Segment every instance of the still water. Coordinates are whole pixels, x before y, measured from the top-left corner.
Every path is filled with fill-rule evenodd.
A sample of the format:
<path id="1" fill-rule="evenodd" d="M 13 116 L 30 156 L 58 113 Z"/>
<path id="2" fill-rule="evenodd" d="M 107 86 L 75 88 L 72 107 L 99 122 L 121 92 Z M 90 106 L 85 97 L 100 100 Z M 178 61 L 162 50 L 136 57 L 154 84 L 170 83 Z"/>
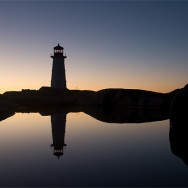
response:
<path id="1" fill-rule="evenodd" d="M 17 113 L 13 116 L 8 118 L 0 123 L 0 186 L 98 186 L 188 186 L 188 167 L 183 160 L 172 153 L 169 138 L 170 123 L 168 119 L 159 121 L 140 123 L 108 123 L 100 121 L 82 112 L 75 113 L 59 113 L 59 114 L 43 116 L 38 113 Z"/>

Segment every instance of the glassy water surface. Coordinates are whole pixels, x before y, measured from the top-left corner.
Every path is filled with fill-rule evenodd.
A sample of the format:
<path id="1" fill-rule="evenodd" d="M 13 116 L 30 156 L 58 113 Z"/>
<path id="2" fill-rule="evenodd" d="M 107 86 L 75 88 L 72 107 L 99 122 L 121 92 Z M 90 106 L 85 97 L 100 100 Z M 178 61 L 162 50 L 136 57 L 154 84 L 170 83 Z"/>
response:
<path id="1" fill-rule="evenodd" d="M 0 122 L 0 161 L 1 165 L 0 172 L 0 186 L 188 186 L 188 167 L 183 160 L 172 153 L 169 137 L 169 133 L 170 125 L 169 120 L 141 123 L 108 123 L 97 120 L 86 114 L 81 113 L 61 113 L 49 116 L 42 116 L 38 113 L 17 113 L 13 116 L 5 120 Z"/>

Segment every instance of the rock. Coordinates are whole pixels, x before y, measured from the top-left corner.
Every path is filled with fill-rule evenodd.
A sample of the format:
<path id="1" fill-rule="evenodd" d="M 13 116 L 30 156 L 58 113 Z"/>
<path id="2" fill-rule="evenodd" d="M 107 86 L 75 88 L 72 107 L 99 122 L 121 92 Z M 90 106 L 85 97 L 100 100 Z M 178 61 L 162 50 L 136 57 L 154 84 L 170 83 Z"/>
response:
<path id="1" fill-rule="evenodd" d="M 27 106 L 53 106 L 76 105 L 82 105 L 105 106 L 116 106 L 130 108 L 147 109 L 156 110 L 160 109 L 165 111 L 169 111 L 170 105 L 172 99 L 176 93 L 176 91 L 171 92 L 167 94 L 149 91 L 134 89 L 105 89 L 97 91 L 83 90 L 63 90 L 55 89 L 48 87 L 43 87 L 38 90 L 23 90 L 19 92 L 6 92 L 2 95 L 10 101 L 17 104 Z"/>
<path id="2" fill-rule="evenodd" d="M 161 93 L 154 92 L 150 91 L 141 90 L 131 89 L 105 89 L 97 92 L 97 93 L 102 95 L 103 97 L 103 101 L 102 105 L 105 106 L 113 106 L 111 105 L 117 106 L 132 107 L 136 108 L 153 109 L 158 109 L 162 107 L 166 97 L 165 98 L 165 94 Z"/>
<path id="3" fill-rule="evenodd" d="M 182 89 L 175 95 L 172 101 L 170 112 L 170 131 L 169 135 L 171 148 L 172 153 L 179 157 L 184 161 L 187 166 L 188 164 L 188 149 L 187 151 L 188 145 L 188 109 L 187 111 L 188 105 L 188 85 L 187 85 Z"/>
<path id="4" fill-rule="evenodd" d="M 188 105 L 188 83 L 185 87 L 180 90 L 176 94 L 172 100 L 171 106 L 170 109 L 170 117 L 172 118 L 176 116 L 176 120 L 179 116 L 180 118 L 185 115 L 186 117 Z"/>

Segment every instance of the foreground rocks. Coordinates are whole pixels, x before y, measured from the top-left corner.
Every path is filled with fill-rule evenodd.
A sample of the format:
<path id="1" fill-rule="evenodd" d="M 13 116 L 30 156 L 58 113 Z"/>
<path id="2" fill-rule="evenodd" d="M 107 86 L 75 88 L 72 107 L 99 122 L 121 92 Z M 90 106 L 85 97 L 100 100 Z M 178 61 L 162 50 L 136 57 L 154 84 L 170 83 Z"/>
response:
<path id="1" fill-rule="evenodd" d="M 77 105 L 82 105 L 105 106 L 111 106 L 126 107 L 144 109 L 169 109 L 171 102 L 173 98 L 179 90 L 174 91 L 166 94 L 149 91 L 142 90 L 128 89 L 106 89 L 95 92 L 96 91 L 80 90 L 68 90 L 64 91 L 47 87 L 43 87 L 38 90 L 23 90 L 19 92 L 6 92 L 3 94 L 3 98 L 17 104 L 25 106 L 54 106 Z"/>
<path id="2" fill-rule="evenodd" d="M 187 166 L 188 164 L 188 149 L 187 151 L 188 145 L 188 109 L 187 111 L 188 105 L 188 85 L 186 85 L 181 91 L 177 93 L 173 99 L 171 104 L 170 115 L 170 130 L 169 134 L 170 142 L 171 149 L 174 154 L 179 157 L 184 161 Z"/>
<path id="3" fill-rule="evenodd" d="M 180 119 L 183 115 L 184 116 L 186 117 L 187 115 L 188 109 L 187 111 L 188 105 L 188 84 L 178 92 L 174 97 L 171 104 L 170 110 L 170 114 L 171 118 L 175 117 L 175 115 L 177 120 L 178 116 Z"/>

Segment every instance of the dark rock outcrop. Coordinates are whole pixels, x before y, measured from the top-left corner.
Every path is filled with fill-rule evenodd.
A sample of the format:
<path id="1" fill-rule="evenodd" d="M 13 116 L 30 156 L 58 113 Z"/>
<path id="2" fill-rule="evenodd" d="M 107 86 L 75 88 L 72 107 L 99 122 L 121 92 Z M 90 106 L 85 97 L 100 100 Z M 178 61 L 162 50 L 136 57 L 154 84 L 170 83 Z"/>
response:
<path id="1" fill-rule="evenodd" d="M 92 91 L 86 91 L 88 90 L 83 91 L 77 90 L 68 90 L 64 91 L 56 89 L 50 88 L 45 87 L 38 90 L 23 90 L 20 92 L 5 92 L 3 95 L 4 98 L 11 101 L 12 102 L 25 106 L 56 106 L 75 105 L 97 105 L 98 103 L 96 96 L 96 92 Z"/>
<path id="2" fill-rule="evenodd" d="M 120 106 L 137 108 L 144 109 L 157 109 L 162 108 L 166 98 L 165 94 L 161 93 L 154 92 L 150 91 L 141 90 L 129 89 L 105 89 L 97 92 L 98 95 L 102 96 L 102 105 L 105 106 Z"/>
<path id="3" fill-rule="evenodd" d="M 87 90 L 63 90 L 55 89 L 48 87 L 43 87 L 38 90 L 23 90 L 19 92 L 6 92 L 2 95 L 5 99 L 17 104 L 25 106 L 55 106 L 76 105 L 87 105 L 107 107 L 119 107 L 128 108 L 147 109 L 156 110 L 161 109 L 159 110 L 169 111 L 170 105 L 173 98 L 176 94 L 178 90 L 167 94 L 149 91 L 134 89 L 104 89 L 96 92 Z"/>
<path id="4" fill-rule="evenodd" d="M 171 103 L 170 113 L 170 117 L 172 118 L 176 117 L 177 120 L 178 117 L 182 118 L 180 117 L 185 116 L 187 115 L 188 103 L 188 83 L 185 87 L 175 94 L 175 95 Z"/>
<path id="5" fill-rule="evenodd" d="M 185 87 L 178 92 L 176 94 L 172 101 L 171 105 L 170 114 L 170 131 L 169 136 L 171 148 L 172 153 L 179 157 L 188 165 L 188 109 L 187 111 L 188 105 L 188 85 L 185 86 Z"/>
<path id="6" fill-rule="evenodd" d="M 79 90 L 64 90 L 54 89 L 47 87 L 43 87 L 38 90 L 23 90 L 20 92 L 7 92 L 3 94 L 3 97 L 10 101 L 26 107 L 25 109 L 22 109 L 19 111 L 23 111 L 27 110 L 28 112 L 32 109 L 38 111 L 42 114 L 54 113 L 57 111 L 62 111 L 62 110 L 66 113 L 77 111 L 83 112 L 101 121 L 112 123 L 139 122 L 143 122 L 163 120 L 169 118 L 169 111 L 171 104 L 172 99 L 182 90 L 178 89 L 166 94 L 149 91 L 132 89 L 106 89 L 95 92 L 86 90 L 83 91 Z"/>

